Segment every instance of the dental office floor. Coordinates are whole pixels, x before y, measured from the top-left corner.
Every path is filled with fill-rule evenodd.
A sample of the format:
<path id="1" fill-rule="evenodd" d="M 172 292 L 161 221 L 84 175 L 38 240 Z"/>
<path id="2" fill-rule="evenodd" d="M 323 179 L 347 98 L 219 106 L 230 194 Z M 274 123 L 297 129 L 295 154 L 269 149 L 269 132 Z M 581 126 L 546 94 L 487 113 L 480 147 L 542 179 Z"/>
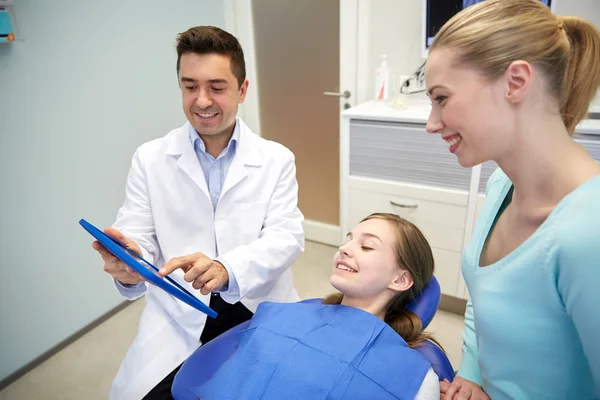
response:
<path id="1" fill-rule="evenodd" d="M 136 333 L 139 318 L 145 304 L 143 298 L 134 302 L 35 368 L 0 392 L 0 400 L 42 399 L 47 400 L 82 400 L 107 399 L 112 381 L 126 352 Z M 328 282 L 332 267 L 332 259 L 336 249 L 333 247 L 307 241 L 305 252 L 293 267 L 296 286 L 302 298 L 321 297 L 333 291 Z M 453 366 L 457 369 L 461 360 L 461 333 L 464 326 L 464 318 L 459 315 L 439 310 L 428 329 L 440 342 L 446 351 Z"/>

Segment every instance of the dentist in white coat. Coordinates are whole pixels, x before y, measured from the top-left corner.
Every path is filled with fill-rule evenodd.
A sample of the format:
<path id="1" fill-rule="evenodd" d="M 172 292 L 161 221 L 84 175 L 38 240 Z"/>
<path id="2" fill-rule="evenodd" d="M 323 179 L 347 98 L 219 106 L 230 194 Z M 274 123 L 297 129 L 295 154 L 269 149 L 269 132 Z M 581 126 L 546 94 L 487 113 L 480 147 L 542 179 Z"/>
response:
<path id="1" fill-rule="evenodd" d="M 219 318 L 213 319 L 181 302 L 160 289 L 142 281 L 138 275 L 111 255 L 97 241 L 93 245 L 105 261 L 104 269 L 114 278 L 116 287 L 125 298 L 132 300 L 146 295 L 146 306 L 140 319 L 138 333 L 125 358 L 113 383 L 110 399 L 168 399 L 173 378 L 182 362 L 199 346 L 241 322 L 250 319 L 261 301 L 291 302 L 299 300 L 289 268 L 304 250 L 303 217 L 297 206 L 298 188 L 293 154 L 285 146 L 258 137 L 236 116 L 238 107 L 244 100 L 248 86 L 242 49 L 235 37 L 215 27 L 194 27 L 177 37 L 177 71 L 187 123 L 159 139 L 144 144 L 135 151 L 127 181 L 125 201 L 112 228 L 104 231 L 158 266 L 162 266 L 161 275 L 167 274 L 219 313 Z"/>

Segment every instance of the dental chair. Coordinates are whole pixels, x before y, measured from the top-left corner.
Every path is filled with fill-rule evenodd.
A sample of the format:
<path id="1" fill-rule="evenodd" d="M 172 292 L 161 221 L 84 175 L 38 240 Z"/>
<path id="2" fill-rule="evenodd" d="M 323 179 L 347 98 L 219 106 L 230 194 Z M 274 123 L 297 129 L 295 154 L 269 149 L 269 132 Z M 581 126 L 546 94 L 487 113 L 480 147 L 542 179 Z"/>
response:
<path id="1" fill-rule="evenodd" d="M 196 400 L 197 398 L 189 389 L 193 387 L 198 387 L 211 378 L 223 362 L 227 360 L 236 349 L 238 345 L 237 333 L 247 328 L 251 321 L 247 321 L 236 326 L 199 348 L 185 361 L 175 377 L 172 388 L 172 396 L 178 400 Z M 406 308 L 416 314 L 421 320 L 423 327 L 426 328 L 434 317 L 439 305 L 441 293 L 438 281 L 434 276 L 418 297 L 408 304 Z M 427 341 L 415 349 L 432 363 L 432 367 L 441 381 L 445 379 L 452 381 L 455 375 L 451 363 L 443 351 L 432 342 Z M 323 300 L 316 298 L 302 301 L 305 302 L 319 302 Z"/>

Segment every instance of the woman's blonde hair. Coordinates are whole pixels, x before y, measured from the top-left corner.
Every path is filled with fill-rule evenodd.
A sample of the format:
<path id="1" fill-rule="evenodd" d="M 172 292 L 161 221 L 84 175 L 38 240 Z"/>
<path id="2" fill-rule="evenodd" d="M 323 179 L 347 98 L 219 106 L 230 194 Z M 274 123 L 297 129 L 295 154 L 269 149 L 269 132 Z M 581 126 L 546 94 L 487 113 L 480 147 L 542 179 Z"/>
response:
<path id="1" fill-rule="evenodd" d="M 568 16 L 554 16 L 548 7 L 539 0 L 487 0 L 462 10 L 448 21 L 437 34 L 431 46 L 430 51 L 443 47 L 457 50 L 458 62 L 473 66 L 492 79 L 500 77 L 514 60 L 524 60 L 537 67 L 543 72 L 549 93 L 555 97 L 564 123 L 570 135 L 573 135 L 576 125 L 586 117 L 589 106 L 600 86 L 600 34 L 593 24 L 581 18 Z"/>
<path id="2" fill-rule="evenodd" d="M 400 292 L 393 297 L 387 305 L 384 320 L 391 327 L 405 340 L 410 347 L 419 346 L 425 340 L 429 340 L 441 347 L 430 335 L 424 332 L 421 320 L 417 315 L 405 309 L 406 305 L 420 294 L 432 277 L 434 270 L 434 260 L 431 248 L 427 240 L 419 229 L 412 223 L 394 214 L 382 213 L 376 213 L 364 218 L 361 222 L 373 219 L 380 219 L 389 222 L 395 229 L 396 237 L 395 244 L 396 260 L 399 267 L 410 272 L 414 283 L 408 291 Z M 343 297 L 342 292 L 331 295 L 324 299 L 323 304 L 341 304 Z"/>

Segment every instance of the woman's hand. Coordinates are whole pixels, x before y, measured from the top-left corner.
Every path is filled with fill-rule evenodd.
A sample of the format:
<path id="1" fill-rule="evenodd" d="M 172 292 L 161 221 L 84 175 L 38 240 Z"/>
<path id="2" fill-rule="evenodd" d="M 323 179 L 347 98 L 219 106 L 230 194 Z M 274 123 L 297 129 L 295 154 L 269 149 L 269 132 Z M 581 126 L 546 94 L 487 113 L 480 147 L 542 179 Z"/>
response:
<path id="1" fill-rule="evenodd" d="M 440 400 L 490 400 L 489 396 L 485 393 L 481 387 L 475 383 L 457 376 L 454 379 L 452 383 L 445 379 L 440 384 Z"/>

